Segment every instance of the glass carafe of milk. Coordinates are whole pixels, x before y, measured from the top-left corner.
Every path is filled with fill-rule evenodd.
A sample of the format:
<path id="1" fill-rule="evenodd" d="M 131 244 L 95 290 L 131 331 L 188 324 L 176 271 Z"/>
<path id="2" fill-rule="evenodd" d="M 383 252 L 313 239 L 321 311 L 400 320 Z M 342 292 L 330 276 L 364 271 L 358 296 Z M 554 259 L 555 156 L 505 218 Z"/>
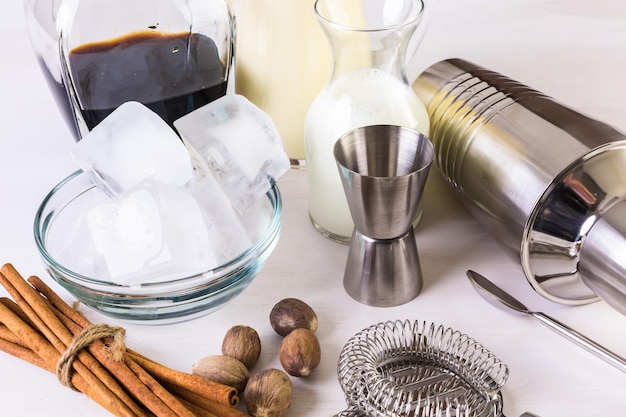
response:
<path id="1" fill-rule="evenodd" d="M 403 125 L 429 135 L 429 118 L 425 107 L 412 90 L 406 77 L 406 59 L 409 42 L 412 46 L 417 43 L 413 36 L 422 36 L 423 32 L 417 30 L 424 18 L 424 0 L 316 0 L 315 13 L 331 45 L 333 60 L 331 78 L 310 106 L 305 122 L 305 142 L 309 187 L 309 214 L 314 227 L 325 236 L 338 242 L 349 243 L 354 228 L 332 151 L 334 143 L 341 135 L 356 127 L 379 124 Z M 421 213 L 416 213 L 417 220 Z"/>

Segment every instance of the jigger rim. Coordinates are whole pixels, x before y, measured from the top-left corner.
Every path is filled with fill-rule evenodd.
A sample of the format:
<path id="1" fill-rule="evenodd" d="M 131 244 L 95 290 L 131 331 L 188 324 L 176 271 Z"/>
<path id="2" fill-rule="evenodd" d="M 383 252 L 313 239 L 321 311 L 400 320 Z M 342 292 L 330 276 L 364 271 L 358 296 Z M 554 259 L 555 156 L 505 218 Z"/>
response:
<path id="1" fill-rule="evenodd" d="M 350 130 L 337 139 L 333 146 L 333 155 L 337 164 L 343 169 L 351 173 L 358 175 L 363 178 L 373 179 L 376 178 L 381 179 L 389 176 L 387 175 L 370 175 L 359 172 L 345 165 L 338 157 L 339 150 L 342 148 L 341 144 L 346 138 L 355 136 L 357 132 L 366 130 L 387 129 L 397 130 L 401 132 L 409 132 L 413 137 L 417 138 L 415 142 L 422 141 L 426 146 L 423 150 L 428 154 L 419 168 L 410 171 L 402 174 L 393 174 L 397 178 L 404 178 L 424 171 L 430 169 L 434 159 L 435 153 L 434 146 L 429 137 L 418 130 L 398 125 L 382 124 L 361 126 Z M 399 133 L 394 136 L 389 136 L 388 140 L 400 141 Z M 403 140 L 406 140 L 406 136 L 402 136 Z"/>

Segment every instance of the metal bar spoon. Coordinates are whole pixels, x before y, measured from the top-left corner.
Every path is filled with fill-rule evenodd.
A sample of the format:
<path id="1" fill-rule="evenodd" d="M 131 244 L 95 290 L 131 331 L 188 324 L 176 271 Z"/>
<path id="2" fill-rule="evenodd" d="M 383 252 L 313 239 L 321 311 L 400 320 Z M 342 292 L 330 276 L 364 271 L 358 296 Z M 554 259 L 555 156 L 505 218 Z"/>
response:
<path id="1" fill-rule="evenodd" d="M 540 312 L 531 311 L 523 304 L 515 298 L 475 271 L 468 270 L 467 275 L 470 281 L 479 294 L 487 301 L 491 304 L 500 308 L 504 306 L 511 310 L 530 315 L 537 319 L 549 328 L 622 371 L 626 373 L 626 359 L 618 355 L 573 329 L 555 319 Z"/>

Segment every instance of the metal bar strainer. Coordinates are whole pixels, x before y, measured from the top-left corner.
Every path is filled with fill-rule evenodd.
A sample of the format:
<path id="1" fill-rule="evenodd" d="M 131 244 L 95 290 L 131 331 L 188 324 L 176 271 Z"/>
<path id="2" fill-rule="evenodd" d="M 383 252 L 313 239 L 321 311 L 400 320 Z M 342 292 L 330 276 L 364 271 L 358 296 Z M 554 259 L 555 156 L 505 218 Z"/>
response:
<path id="1" fill-rule="evenodd" d="M 466 335 L 452 329 L 423 322 L 406 320 L 383 322 L 366 328 L 351 337 L 342 350 L 338 362 L 338 377 L 349 407 L 334 417 L 497 417 L 502 415 L 502 399 L 500 390 L 508 378 L 508 367 L 484 347 Z"/>

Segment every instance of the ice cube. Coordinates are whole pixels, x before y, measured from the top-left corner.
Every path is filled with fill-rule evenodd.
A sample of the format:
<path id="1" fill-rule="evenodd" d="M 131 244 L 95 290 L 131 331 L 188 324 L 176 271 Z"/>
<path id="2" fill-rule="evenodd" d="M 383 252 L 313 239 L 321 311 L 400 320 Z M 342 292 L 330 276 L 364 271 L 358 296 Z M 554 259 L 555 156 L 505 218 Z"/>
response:
<path id="1" fill-rule="evenodd" d="M 251 246 L 252 242 L 242 222 L 241 216 L 233 206 L 231 200 L 222 189 L 210 171 L 201 168 L 202 172 L 192 184 L 184 189 L 195 197 L 208 228 L 209 239 L 214 243 L 214 251 L 217 262 L 222 264 L 232 259 L 243 252 Z"/>
<path id="2" fill-rule="evenodd" d="M 266 233 L 269 226 L 272 221 L 272 214 L 274 210 L 270 209 L 271 204 L 270 199 L 264 198 L 257 201 L 249 207 L 244 216 L 241 216 L 242 223 L 252 242 L 256 242 Z"/>
<path id="3" fill-rule="evenodd" d="M 222 187 L 231 199 L 236 209 L 243 213 L 256 201 L 264 195 L 271 187 L 290 167 L 290 161 L 284 149 L 281 138 L 269 116 L 243 96 L 234 94 L 228 94 L 186 115 L 173 123 L 190 152 L 198 155 L 208 163 Z"/>
<path id="4" fill-rule="evenodd" d="M 91 191 L 84 193 L 79 197 L 80 204 L 69 204 L 55 217 L 55 221 L 50 224 L 50 233 L 62 235 L 64 239 L 50 239 L 47 246 L 47 250 L 56 261 L 61 265 L 84 276 L 96 277 L 100 275 L 103 269 L 101 257 L 94 256 L 95 249 L 90 234 L 87 222 L 87 211 L 82 207 L 90 207 L 109 200 L 108 196 L 97 187 Z"/>
<path id="5" fill-rule="evenodd" d="M 217 266 L 205 224 L 198 204 L 192 196 L 178 188 L 153 179 L 149 179 L 140 183 L 126 192 L 106 202 L 90 208 L 87 213 L 87 221 L 97 255 L 103 258 L 108 270 L 110 280 L 121 284 L 136 285 L 148 282 L 160 282 L 190 276 Z"/>
<path id="6" fill-rule="evenodd" d="M 76 144 L 71 155 L 82 170 L 89 174 L 93 181 L 109 195 L 113 197 L 122 193 L 145 179 L 152 178 L 176 186 L 184 185 L 193 176 L 189 153 L 174 130 L 155 113 L 139 102 L 127 102 L 121 105 Z"/>

